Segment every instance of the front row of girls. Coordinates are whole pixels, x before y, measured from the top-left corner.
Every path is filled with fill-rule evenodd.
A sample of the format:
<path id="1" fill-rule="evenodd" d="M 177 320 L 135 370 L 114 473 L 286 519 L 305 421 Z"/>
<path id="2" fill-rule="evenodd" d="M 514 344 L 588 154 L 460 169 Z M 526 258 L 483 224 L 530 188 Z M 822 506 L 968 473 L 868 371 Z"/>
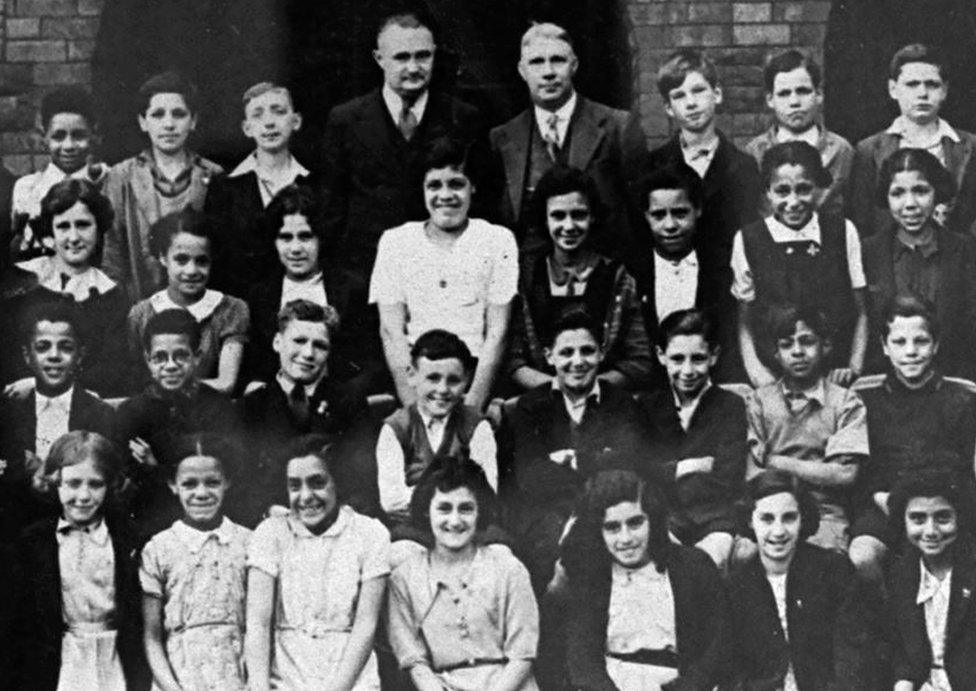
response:
<path id="1" fill-rule="evenodd" d="M 223 516 L 223 501 L 239 475 L 235 449 L 209 434 L 185 438 L 172 446 L 170 488 L 182 507 L 182 516 L 140 550 L 118 509 L 120 457 L 111 442 L 96 433 L 76 431 L 57 439 L 40 475 L 61 503 L 61 513 L 32 525 L 18 544 L 13 581 L 20 595 L 12 635 L 17 642 L 14 665 L 4 676 L 14 689 L 105 690 L 174 689 L 380 689 L 375 639 L 387 589 L 386 631 L 397 662 L 417 690 L 533 689 L 541 620 L 527 570 L 504 545 L 485 545 L 479 536 L 495 518 L 495 496 L 477 464 L 453 461 L 433 466 L 411 499 L 411 521 L 431 542 L 390 572 L 390 537 L 382 524 L 344 505 L 335 470 L 337 460 L 315 435 L 298 440 L 281 454 L 279 481 L 286 485 L 289 506 L 263 521 L 253 533 Z M 595 475 L 582 496 L 561 552 L 569 595 L 559 657 L 547 674 L 563 675 L 572 688 L 636 691 L 646 689 L 709 689 L 732 680 L 745 688 L 825 689 L 968 689 L 976 682 L 976 613 L 971 602 L 976 583 L 976 557 L 966 491 L 942 472 L 923 472 L 897 484 L 891 495 L 889 523 L 899 542 L 885 610 L 870 611 L 871 604 L 847 559 L 806 540 L 817 531 L 820 510 L 803 483 L 787 472 L 770 470 L 749 481 L 742 507 L 743 531 L 756 541 L 757 552 L 736 568 L 727 584 L 704 552 L 674 543 L 668 534 L 667 502 L 658 490 L 630 470 L 607 470 Z M 892 663 L 878 666 L 879 653 Z"/>

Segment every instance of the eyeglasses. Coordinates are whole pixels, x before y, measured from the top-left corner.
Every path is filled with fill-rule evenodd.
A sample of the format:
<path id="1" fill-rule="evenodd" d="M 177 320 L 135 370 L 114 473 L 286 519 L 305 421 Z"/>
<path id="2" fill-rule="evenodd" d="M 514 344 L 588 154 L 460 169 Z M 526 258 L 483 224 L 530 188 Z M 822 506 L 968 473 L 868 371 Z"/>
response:
<path id="1" fill-rule="evenodd" d="M 149 357 L 150 364 L 156 366 L 164 366 L 171 361 L 178 366 L 184 366 L 190 361 L 193 355 L 189 350 L 178 350 L 171 353 L 164 351 L 159 351 L 152 353 Z"/>

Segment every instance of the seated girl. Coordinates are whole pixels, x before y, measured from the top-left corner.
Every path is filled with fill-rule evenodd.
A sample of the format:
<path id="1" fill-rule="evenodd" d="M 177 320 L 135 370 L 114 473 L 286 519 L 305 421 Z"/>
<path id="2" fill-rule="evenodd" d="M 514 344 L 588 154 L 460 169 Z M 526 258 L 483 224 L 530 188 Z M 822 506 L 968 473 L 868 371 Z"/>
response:
<path id="1" fill-rule="evenodd" d="M 976 612 L 972 600 L 976 587 L 976 553 L 970 519 L 973 497 L 947 473 L 932 471 L 918 474 L 896 487 L 889 503 L 893 525 L 899 525 L 910 546 L 889 573 L 889 623 L 893 631 L 891 657 L 895 691 L 946 691 L 976 688 Z"/>
<path id="2" fill-rule="evenodd" d="M 400 667 L 408 671 L 415 688 L 421 691 L 461 691 L 487 689 L 527 691 L 538 689 L 532 673 L 539 632 L 539 617 L 527 570 L 505 546 L 480 544 L 478 533 L 492 522 L 495 497 L 479 465 L 469 462 L 445 464 L 427 475 L 415 491 L 410 505 L 414 526 L 432 535 L 433 548 L 416 553 L 393 570 L 389 604 L 389 638 Z"/>
<path id="3" fill-rule="evenodd" d="M 124 342 L 117 336 L 123 332 L 129 302 L 123 288 L 98 268 L 103 238 L 112 223 L 113 211 L 109 202 L 93 184 L 80 179 L 68 178 L 51 188 L 42 200 L 37 230 L 38 238 L 50 238 L 53 242 L 54 256 L 39 256 L 17 265 L 37 275 L 39 289 L 31 292 L 24 302 L 28 304 L 62 295 L 72 298 L 76 308 L 80 340 L 86 344 L 79 380 L 82 386 L 105 397 L 121 396 L 128 392 L 124 368 L 118 367 L 124 356 Z"/>
<path id="4" fill-rule="evenodd" d="M 649 689 L 711 689 L 726 678 L 730 620 L 723 584 L 717 567 L 703 551 L 669 542 L 665 501 L 658 491 L 629 470 L 608 470 L 595 475 L 579 505 L 578 518 L 563 544 L 562 559 L 568 578 L 569 593 L 566 626 L 566 661 L 571 688 L 630 691 Z"/>
<path id="5" fill-rule="evenodd" d="M 866 678 L 868 671 L 865 646 L 868 636 L 862 624 L 867 620 L 861 604 L 865 599 L 857 596 L 857 583 L 853 567 L 844 556 L 808 543 L 805 539 L 816 532 L 820 517 L 815 500 L 796 478 L 782 471 L 769 470 L 755 477 L 747 486 L 748 525 L 758 546 L 758 554 L 742 564 L 731 576 L 729 596 L 737 678 L 743 689 L 794 689 L 801 691 L 824 689 L 854 689 L 873 688 Z"/>
<path id="6" fill-rule="evenodd" d="M 632 389 L 647 388 L 653 366 L 635 281 L 623 264 L 596 252 L 593 248 L 602 210 L 595 183 L 584 171 L 564 166 L 555 166 L 542 177 L 532 197 L 537 228 L 547 228 L 551 244 L 547 251 L 528 254 L 523 258 L 519 283 L 519 293 L 513 312 L 512 333 L 507 370 L 520 390 L 530 389 L 553 380 L 554 369 L 547 361 L 545 352 L 555 320 L 570 302 L 581 304 L 605 325 L 602 343 L 604 354 L 600 377 L 617 385 Z"/>
<path id="7" fill-rule="evenodd" d="M 236 389 L 250 322 L 248 308 L 244 300 L 207 288 L 212 263 L 213 249 L 211 239 L 201 214 L 191 208 L 162 218 L 153 225 L 150 235 L 152 251 L 165 269 L 168 286 L 134 305 L 128 315 L 129 348 L 134 360 L 140 360 L 145 326 L 153 315 L 168 309 L 185 309 L 200 323 L 201 333 L 197 371 L 203 383 L 222 393 L 231 394 Z"/>

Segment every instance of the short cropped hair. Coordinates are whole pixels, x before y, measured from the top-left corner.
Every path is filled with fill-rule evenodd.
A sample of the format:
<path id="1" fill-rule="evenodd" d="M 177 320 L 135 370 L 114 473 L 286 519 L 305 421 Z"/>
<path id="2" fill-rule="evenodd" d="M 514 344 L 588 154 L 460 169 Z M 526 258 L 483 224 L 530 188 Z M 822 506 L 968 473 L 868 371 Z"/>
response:
<path id="1" fill-rule="evenodd" d="M 478 507 L 476 531 L 482 531 L 497 520 L 497 500 L 481 466 L 470 460 L 460 460 L 452 457 L 438 456 L 424 472 L 413 493 L 410 504 L 410 517 L 413 527 L 426 534 L 431 534 L 430 506 L 437 491 L 446 493 L 462 487 L 469 489 L 474 496 Z"/>
<path id="2" fill-rule="evenodd" d="M 53 237 L 53 217 L 62 214 L 73 207 L 77 203 L 82 203 L 94 217 L 97 232 L 100 239 L 110 229 L 114 215 L 112 203 L 101 193 L 97 187 L 86 180 L 68 177 L 51 187 L 42 200 L 37 231 L 38 237 Z"/>
<path id="3" fill-rule="evenodd" d="M 878 173 L 875 194 L 875 201 L 878 206 L 887 209 L 889 204 L 888 197 L 890 187 L 896 173 L 914 171 L 920 173 L 935 190 L 935 200 L 936 204 L 950 201 L 956 195 L 956 186 L 951 174 L 946 170 L 935 156 L 924 149 L 904 148 L 897 150 L 884 160 Z"/>
<path id="4" fill-rule="evenodd" d="M 802 321 L 812 332 L 825 341 L 831 340 L 833 335 L 831 330 L 832 326 L 827 321 L 826 317 L 822 311 L 810 306 L 784 303 L 772 306 L 768 311 L 765 319 L 772 352 L 776 352 L 779 339 L 790 338 L 794 334 L 797 324 Z"/>
<path id="5" fill-rule="evenodd" d="M 262 81 L 250 87 L 243 93 L 242 100 L 242 105 L 246 108 L 250 101 L 263 95 L 270 92 L 275 92 L 284 93 L 294 108 L 294 103 L 290 89 L 283 85 L 268 81 Z"/>
<path id="6" fill-rule="evenodd" d="M 820 90 L 822 83 L 822 71 L 817 62 L 809 55 L 795 48 L 791 48 L 768 56 L 764 65 L 763 75 L 765 91 L 769 94 L 773 92 L 776 75 L 792 71 L 801 68 L 805 69 L 809 75 L 814 88 Z"/>
<path id="7" fill-rule="evenodd" d="M 322 234 L 320 219 L 321 209 L 317 195 L 311 187 L 305 184 L 293 183 L 280 190 L 273 198 L 264 212 L 264 220 L 267 236 L 272 242 L 284 223 L 284 217 L 292 215 L 300 215 L 305 217 L 308 221 L 313 233 L 321 240 Z"/>
<path id="8" fill-rule="evenodd" d="M 703 206 L 704 196 L 704 190 L 701 178 L 685 166 L 679 167 L 670 165 L 652 169 L 638 180 L 635 188 L 639 196 L 638 202 L 642 211 L 646 213 L 649 209 L 649 197 L 652 192 L 659 190 L 684 190 L 693 207 L 700 210 Z"/>
<path id="9" fill-rule="evenodd" d="M 192 456 L 204 456 L 216 458 L 225 477 L 232 483 L 239 477 L 242 470 L 242 449 L 230 438 L 210 432 L 199 432 L 186 435 L 177 435 L 161 445 L 161 465 L 169 480 L 174 479 L 182 461 Z"/>
<path id="10" fill-rule="evenodd" d="M 939 71 L 941 78 L 948 83 L 949 79 L 947 72 L 947 62 L 942 54 L 937 48 L 919 43 L 905 45 L 894 54 L 889 64 L 889 77 L 893 82 L 898 80 L 903 65 L 910 63 L 923 63 L 935 66 Z"/>
<path id="11" fill-rule="evenodd" d="M 63 113 L 75 114 L 84 117 L 90 129 L 95 129 L 97 122 L 93 100 L 89 92 L 80 86 L 67 86 L 50 92 L 43 97 L 41 101 L 40 111 L 42 128 L 46 132 L 54 116 Z"/>
<path id="12" fill-rule="evenodd" d="M 940 326 L 934 305 L 923 297 L 905 294 L 907 295 L 897 295 L 888 301 L 883 312 L 882 339 L 886 339 L 890 333 L 891 325 L 896 317 L 910 318 L 915 317 L 921 317 L 925 322 L 929 333 L 934 340 L 938 342 Z"/>
<path id="13" fill-rule="evenodd" d="M 145 114 L 153 97 L 159 94 L 170 93 L 175 93 L 182 96 L 190 112 L 196 114 L 198 107 L 198 92 L 196 86 L 176 71 L 171 70 L 154 75 L 147 79 L 140 87 L 137 92 L 137 106 L 139 114 Z"/>
<path id="14" fill-rule="evenodd" d="M 55 295 L 39 300 L 26 309 L 20 319 L 20 335 L 22 345 L 29 348 L 38 324 L 43 321 L 47 321 L 51 323 L 65 323 L 70 326 L 73 336 L 78 344 L 84 345 L 80 332 L 80 316 L 73 299 L 63 295 Z"/>
<path id="15" fill-rule="evenodd" d="M 422 334 L 415 342 L 410 351 L 411 360 L 415 366 L 421 357 L 433 361 L 451 359 L 458 359 L 466 371 L 473 369 L 473 357 L 468 347 L 463 340 L 453 333 L 440 329 L 433 329 Z"/>
<path id="16" fill-rule="evenodd" d="M 717 345 L 716 327 L 714 321 L 703 311 L 696 309 L 685 309 L 675 311 L 666 316 L 661 322 L 658 331 L 657 344 L 662 350 L 666 350 L 668 345 L 673 338 L 683 335 L 691 336 L 698 335 L 702 337 L 711 349 Z"/>
<path id="17" fill-rule="evenodd" d="M 585 199 L 593 220 L 603 218 L 603 207 L 595 181 L 587 172 L 564 164 L 557 164 L 551 168 L 540 178 L 530 200 L 532 225 L 541 230 L 547 229 L 548 202 L 550 198 L 576 192 L 582 194 Z M 592 241 L 593 230 L 591 225 L 590 237 L 587 241 Z"/>
<path id="18" fill-rule="evenodd" d="M 582 305 L 570 305 L 559 312 L 553 324 L 551 333 L 545 343 L 549 348 L 553 347 L 559 335 L 564 332 L 582 329 L 587 331 L 591 334 L 598 345 L 602 348 L 603 332 L 601 323 Z"/>
<path id="19" fill-rule="evenodd" d="M 165 215 L 151 225 L 149 232 L 149 247 L 154 257 L 164 256 L 168 252 L 174 237 L 181 233 L 185 233 L 208 240 L 211 252 L 213 252 L 213 240 L 212 235 L 207 225 L 206 218 L 202 212 L 188 206 L 181 210 Z"/>
<path id="20" fill-rule="evenodd" d="M 523 49 L 535 41 L 542 39 L 558 40 L 567 43 L 575 56 L 575 47 L 571 36 L 567 30 L 557 24 L 550 22 L 534 22 L 523 34 L 519 45 Z"/>
<path id="21" fill-rule="evenodd" d="M 377 44 L 380 37 L 389 27 L 394 26 L 406 29 L 414 29 L 425 28 L 430 31 L 436 46 L 437 40 L 437 31 L 432 18 L 425 13 L 417 11 L 404 11 L 391 14 L 383 18 L 377 26 L 376 37 Z"/>
<path id="22" fill-rule="evenodd" d="M 151 349 L 152 338 L 158 335 L 181 335 L 187 337 L 191 348 L 195 352 L 199 350 L 201 338 L 201 329 L 199 323 L 187 310 L 176 308 L 162 310 L 152 315 L 148 321 L 143 332 L 142 343 L 144 349 L 147 353 Z"/>
<path id="23" fill-rule="evenodd" d="M 909 501 L 914 498 L 942 497 L 955 509 L 962 531 L 971 534 L 973 527 L 973 505 L 974 499 L 972 489 L 966 486 L 962 479 L 948 469 L 952 465 L 959 465 L 956 459 L 952 458 L 950 453 L 943 452 L 940 458 L 933 458 L 931 463 L 922 469 L 906 475 L 899 479 L 893 487 L 888 499 L 889 515 L 889 528 L 892 535 L 905 535 L 905 514 Z"/>
<path id="24" fill-rule="evenodd" d="M 768 189 L 774 174 L 782 165 L 795 165 L 801 167 L 818 188 L 825 189 L 833 183 L 833 177 L 824 165 L 818 151 L 807 142 L 797 141 L 791 141 L 774 145 L 763 154 L 761 166 L 761 178 L 763 187 Z"/>
<path id="25" fill-rule="evenodd" d="M 283 333 L 292 321 L 305 321 L 325 324 L 331 338 L 340 325 L 340 317 L 338 311 L 331 305 L 320 305 L 304 299 L 298 299 L 287 302 L 278 312 L 277 320 L 279 333 Z"/>
<path id="26" fill-rule="evenodd" d="M 690 48 L 684 48 L 673 52 L 659 68 L 657 74 L 657 87 L 666 104 L 670 100 L 669 95 L 671 90 L 680 87 L 690 72 L 699 72 L 712 88 L 716 88 L 719 84 L 718 73 L 714 63 L 698 50 Z"/>
<path id="27" fill-rule="evenodd" d="M 820 520 L 818 505 L 815 499 L 804 482 L 784 471 L 769 469 L 752 478 L 747 484 L 744 499 L 740 504 L 740 530 L 750 539 L 755 540 L 755 535 L 751 527 L 751 516 L 758 501 L 763 498 L 780 493 L 789 493 L 794 497 L 798 505 L 800 514 L 800 526 L 799 541 L 803 542 L 818 531 Z"/>

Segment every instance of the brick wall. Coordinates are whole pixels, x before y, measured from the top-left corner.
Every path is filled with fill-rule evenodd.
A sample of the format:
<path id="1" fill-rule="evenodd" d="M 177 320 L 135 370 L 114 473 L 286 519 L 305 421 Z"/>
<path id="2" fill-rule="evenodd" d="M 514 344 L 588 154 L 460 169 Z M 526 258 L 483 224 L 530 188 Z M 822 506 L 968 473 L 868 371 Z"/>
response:
<path id="1" fill-rule="evenodd" d="M 637 92 L 646 130 L 656 143 L 667 135 L 669 125 L 654 85 L 654 74 L 661 60 L 677 46 L 704 47 L 719 65 L 725 89 L 725 103 L 721 110 L 720 126 L 741 142 L 766 126 L 760 69 L 766 51 L 793 44 L 819 52 L 830 0 L 714 0 L 619 0 L 629 7 L 637 59 Z M 44 147 L 36 128 L 37 103 L 42 94 L 56 85 L 91 82 L 90 61 L 103 0 L 0 0 L 0 152 L 7 167 L 19 175 L 45 165 Z"/>

